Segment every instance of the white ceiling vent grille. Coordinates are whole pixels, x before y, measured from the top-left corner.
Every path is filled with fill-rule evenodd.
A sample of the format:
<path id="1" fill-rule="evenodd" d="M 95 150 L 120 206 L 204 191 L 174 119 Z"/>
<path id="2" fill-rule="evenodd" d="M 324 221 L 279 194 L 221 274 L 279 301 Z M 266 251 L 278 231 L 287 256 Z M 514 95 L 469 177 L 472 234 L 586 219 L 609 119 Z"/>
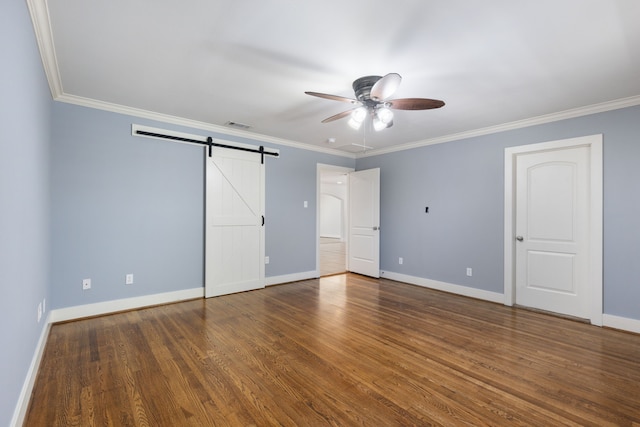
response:
<path id="1" fill-rule="evenodd" d="M 227 126 L 240 129 L 247 130 L 251 128 L 251 126 L 243 123 L 231 121 L 227 121 L 225 124 L 225 126 Z"/>

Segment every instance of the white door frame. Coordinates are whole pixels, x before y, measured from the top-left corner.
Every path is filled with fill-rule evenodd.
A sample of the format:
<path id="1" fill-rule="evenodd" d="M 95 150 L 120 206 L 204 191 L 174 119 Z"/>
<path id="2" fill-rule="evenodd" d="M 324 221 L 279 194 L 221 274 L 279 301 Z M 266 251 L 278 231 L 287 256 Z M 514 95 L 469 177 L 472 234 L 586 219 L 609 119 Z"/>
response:
<path id="1" fill-rule="evenodd" d="M 590 148 L 590 182 L 589 243 L 589 279 L 588 288 L 590 304 L 590 320 L 592 324 L 602 326 L 603 312 L 603 146 L 603 139 L 602 134 L 594 135 L 527 145 L 505 148 L 504 237 L 504 305 L 511 306 L 515 304 L 515 202 L 515 169 L 517 156 L 521 154 L 585 146 Z"/>
<path id="2" fill-rule="evenodd" d="M 317 163 L 317 176 L 316 183 L 317 181 L 316 196 L 316 267 L 315 276 L 320 278 L 320 214 L 321 192 L 321 180 L 323 172 L 339 172 L 347 174 L 356 170 L 353 168 Z M 348 213 L 349 205 L 348 201 L 349 197 L 347 185 L 347 199 L 345 205 L 346 214 L 345 219 L 346 224 L 344 224 L 348 234 L 349 226 L 349 217 Z M 347 262 L 349 253 L 349 247 L 348 236 L 345 236 L 345 249 L 346 255 L 345 264 L 348 268 Z"/>

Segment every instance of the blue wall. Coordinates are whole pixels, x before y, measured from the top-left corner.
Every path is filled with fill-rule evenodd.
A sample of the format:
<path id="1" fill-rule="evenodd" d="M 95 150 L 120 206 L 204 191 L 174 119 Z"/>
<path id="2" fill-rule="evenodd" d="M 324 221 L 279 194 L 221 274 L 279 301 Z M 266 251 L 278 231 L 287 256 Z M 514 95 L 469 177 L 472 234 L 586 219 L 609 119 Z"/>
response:
<path id="1" fill-rule="evenodd" d="M 640 106 L 623 109 L 447 143 L 427 146 L 410 150 L 358 159 L 357 170 L 381 167 L 381 269 L 394 272 L 497 292 L 503 293 L 504 147 L 550 141 L 594 134 L 604 134 L 604 313 L 640 320 L 640 263 L 637 258 L 640 253 L 640 166 Z M 473 277 L 466 277 L 466 267 L 473 267 Z M 404 257 L 404 265 L 398 265 L 398 257 Z"/>
<path id="2" fill-rule="evenodd" d="M 272 160 L 267 165 L 266 182 L 266 211 L 267 215 L 266 244 L 266 253 L 270 258 L 270 264 L 266 266 L 266 274 L 269 277 L 316 270 L 316 257 L 317 163 L 355 168 L 355 160 L 339 156 L 334 156 L 311 151 L 279 146 L 281 158 Z M 308 201 L 308 208 L 303 207 L 304 201 Z"/>
<path id="3" fill-rule="evenodd" d="M 216 134 L 63 103 L 55 103 L 53 111 L 52 138 L 52 286 L 53 308 L 60 308 L 132 297 L 202 287 L 204 282 L 204 147 L 131 136 L 131 123 L 140 124 L 258 145 L 274 146 L 263 142 Z M 277 146 L 281 154 L 280 158 L 266 157 L 266 211 L 265 248 L 271 262 L 266 267 L 266 277 L 305 272 L 315 270 L 316 182 L 316 163 L 322 163 L 353 167 L 356 162 L 352 159 L 284 146 Z M 81 286 L 83 278 L 92 278 L 92 290 L 83 291 Z M 134 273 L 135 284 L 131 286 L 124 285 L 126 273 Z M 302 208 L 305 200 L 309 202 L 308 208 Z"/>
<path id="4" fill-rule="evenodd" d="M 24 1 L 3 1 L 0 6 L 0 56 L 3 60 L 0 70 L 0 209 L 0 286 L 2 294 L 0 301 L 0 342 L 4 344 L 0 357 L 0 425 L 9 425 L 45 322 L 45 316 L 37 323 L 37 305 L 47 298 L 46 311 L 49 312 L 49 184 L 49 136 L 51 97 L 41 63 L 29 15 Z"/>
<path id="5" fill-rule="evenodd" d="M 0 425 L 9 425 L 45 324 L 37 321 L 37 305 L 46 299 L 47 310 L 203 286 L 203 262 L 204 165 L 203 148 L 131 136 L 130 125 L 134 123 L 204 135 L 210 133 L 51 101 L 25 2 L 13 1 L 0 5 L 0 56 L 7 59 L 0 67 L 0 229 L 0 342 L 6 343 L 0 361 Z M 505 147 L 603 133 L 604 141 L 604 313 L 640 320 L 640 228 L 637 224 L 640 212 L 640 106 L 527 128 L 355 160 L 280 145 L 281 159 L 267 158 L 266 197 L 266 254 L 271 257 L 265 273 L 271 277 L 315 270 L 316 163 L 363 168 L 381 167 L 381 267 L 385 270 L 502 293 L 503 279 L 503 167 Z M 210 134 L 216 138 L 269 146 L 274 144 L 222 135 Z M 94 280 L 90 293 L 80 290 L 83 277 Z M 135 273 L 135 285 L 124 286 L 124 274 Z M 465 267 L 474 268 L 473 278 L 465 276 Z M 398 265 L 397 257 L 404 257 L 404 265 Z"/>

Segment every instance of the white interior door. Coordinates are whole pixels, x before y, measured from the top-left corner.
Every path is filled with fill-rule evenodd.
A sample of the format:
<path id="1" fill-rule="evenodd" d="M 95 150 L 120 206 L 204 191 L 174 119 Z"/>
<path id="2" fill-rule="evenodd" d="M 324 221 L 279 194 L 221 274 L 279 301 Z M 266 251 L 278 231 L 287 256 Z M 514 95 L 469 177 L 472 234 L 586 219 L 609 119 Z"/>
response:
<path id="1" fill-rule="evenodd" d="M 265 189 L 264 166 L 261 162 L 261 156 L 253 153 L 221 148 L 213 148 L 211 157 L 206 158 L 206 227 L 205 296 L 209 297 L 261 288 L 265 287 L 264 270 L 264 195 Z"/>
<path id="2" fill-rule="evenodd" d="M 380 194 L 380 168 L 360 171 L 349 173 L 349 199 L 350 203 L 349 228 L 349 242 L 348 271 L 378 278 L 380 270 L 379 263 Z"/>
<path id="3" fill-rule="evenodd" d="M 516 202 L 515 241 L 516 261 L 515 271 L 517 304 L 583 318 L 590 318 L 589 293 L 589 209 L 590 205 L 589 176 L 589 147 L 577 147 L 518 155 L 516 162 Z"/>

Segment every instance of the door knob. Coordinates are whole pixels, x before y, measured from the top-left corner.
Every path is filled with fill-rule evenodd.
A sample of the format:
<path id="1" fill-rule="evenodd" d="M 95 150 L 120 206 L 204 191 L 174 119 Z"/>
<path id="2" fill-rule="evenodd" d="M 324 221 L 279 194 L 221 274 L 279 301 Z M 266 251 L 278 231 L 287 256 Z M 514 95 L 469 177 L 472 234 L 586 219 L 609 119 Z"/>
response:
<path id="1" fill-rule="evenodd" d="M 521 242 L 522 241 L 524 240 L 523 236 L 516 236 L 516 240 Z"/>
<path id="2" fill-rule="evenodd" d="M 374 226 L 373 229 L 375 231 L 379 230 L 380 228 L 381 227 Z"/>

